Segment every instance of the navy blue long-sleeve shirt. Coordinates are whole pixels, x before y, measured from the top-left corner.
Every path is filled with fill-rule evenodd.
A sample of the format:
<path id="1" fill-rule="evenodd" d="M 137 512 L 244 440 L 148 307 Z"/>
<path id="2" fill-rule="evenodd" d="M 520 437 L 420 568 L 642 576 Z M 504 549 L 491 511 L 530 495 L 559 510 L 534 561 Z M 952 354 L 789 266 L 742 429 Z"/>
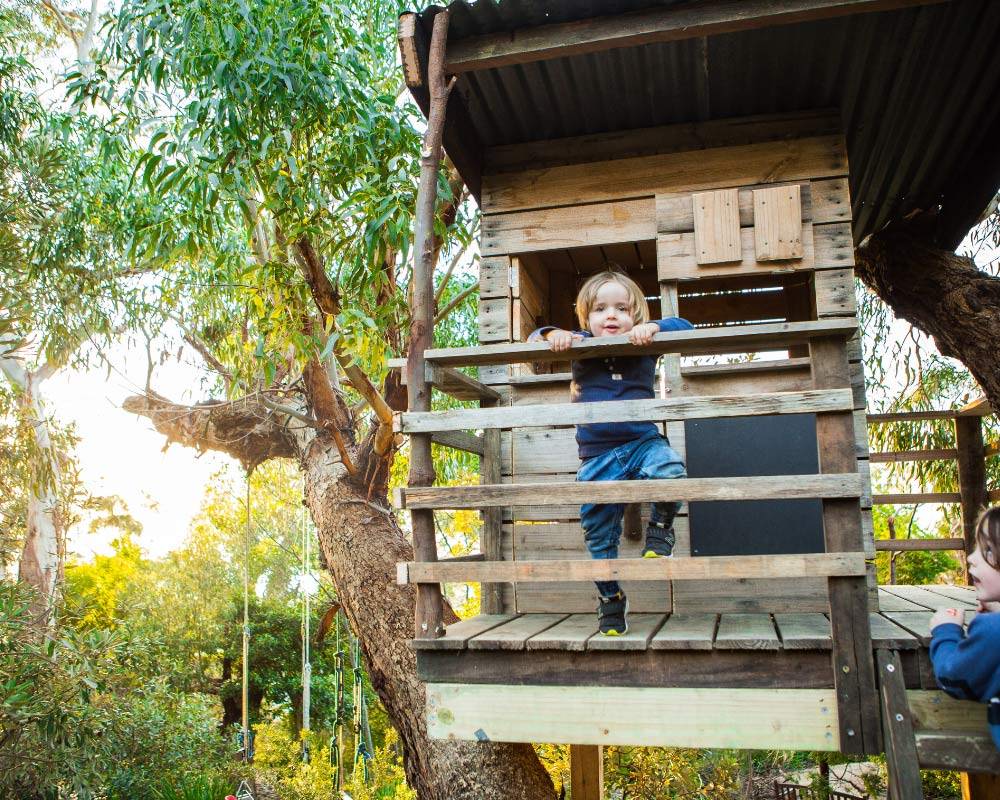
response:
<path id="1" fill-rule="evenodd" d="M 989 703 L 988 718 L 991 734 L 996 746 L 1000 750 L 1000 612 L 978 614 L 965 632 L 960 624 L 943 623 L 933 629 L 930 653 L 936 679 L 942 689 L 955 698 Z"/>
<path id="2" fill-rule="evenodd" d="M 599 402 L 613 400 L 652 399 L 657 356 L 639 355 L 573 360 L 571 398 L 572 402 Z M 618 422 L 614 423 L 597 423 L 577 426 L 576 437 L 580 459 L 587 459 L 629 442 L 637 440 L 657 431 L 653 422 Z M 659 326 L 661 332 L 688 330 L 694 328 L 689 321 L 677 317 L 651 321 Z M 538 328 L 529 337 L 529 341 L 542 339 L 548 331 L 557 329 L 553 326 Z M 575 331 L 587 339 L 592 337 L 588 331 Z"/>

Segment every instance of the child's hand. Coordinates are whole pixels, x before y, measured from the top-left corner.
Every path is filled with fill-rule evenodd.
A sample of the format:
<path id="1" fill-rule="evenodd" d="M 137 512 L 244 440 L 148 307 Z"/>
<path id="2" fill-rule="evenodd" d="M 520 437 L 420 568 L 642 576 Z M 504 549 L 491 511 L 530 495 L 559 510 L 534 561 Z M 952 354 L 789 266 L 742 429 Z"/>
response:
<path id="1" fill-rule="evenodd" d="M 562 352 L 570 349 L 574 341 L 579 341 L 584 338 L 582 335 L 559 329 L 547 333 L 545 336 L 546 341 L 550 344 L 551 348 L 554 352 Z"/>
<path id="2" fill-rule="evenodd" d="M 660 332 L 659 326 L 654 322 L 640 324 L 635 326 L 629 331 L 628 336 L 630 342 L 635 345 L 647 345 L 651 343 L 654 335 Z"/>
<path id="3" fill-rule="evenodd" d="M 947 609 L 941 609 L 935 612 L 930 621 L 929 627 L 932 632 L 939 625 L 947 623 L 962 625 L 964 621 L 964 615 L 962 611 L 958 609 L 949 608 Z"/>

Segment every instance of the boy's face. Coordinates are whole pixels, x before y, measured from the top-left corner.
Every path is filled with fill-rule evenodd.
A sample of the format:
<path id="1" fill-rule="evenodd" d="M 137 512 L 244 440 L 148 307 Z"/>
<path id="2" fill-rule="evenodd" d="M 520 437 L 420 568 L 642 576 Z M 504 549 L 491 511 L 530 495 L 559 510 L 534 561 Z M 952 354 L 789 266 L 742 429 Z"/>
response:
<path id="1" fill-rule="evenodd" d="M 627 333 L 635 326 L 631 310 L 631 297 L 627 289 L 617 281 L 608 281 L 599 287 L 588 316 L 589 330 L 594 337 L 620 335 Z"/>
<path id="2" fill-rule="evenodd" d="M 993 553 L 984 554 L 980 545 L 968 559 L 968 570 L 975 587 L 978 600 L 984 603 L 1000 601 L 1000 571 L 992 566 L 987 560 L 997 563 L 996 559 L 999 554 Z"/>

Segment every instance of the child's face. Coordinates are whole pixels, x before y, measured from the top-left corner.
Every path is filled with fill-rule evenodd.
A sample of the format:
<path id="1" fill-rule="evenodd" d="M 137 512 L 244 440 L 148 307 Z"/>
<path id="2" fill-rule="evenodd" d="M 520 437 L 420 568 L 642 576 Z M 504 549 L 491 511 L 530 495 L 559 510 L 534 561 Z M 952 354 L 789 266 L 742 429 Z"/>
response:
<path id="1" fill-rule="evenodd" d="M 975 587 L 978 599 L 983 603 L 1000 601 L 1000 570 L 994 568 L 987 560 L 987 556 L 994 564 L 999 554 L 991 553 L 983 554 L 981 544 L 968 559 L 968 570 Z"/>
<path id="2" fill-rule="evenodd" d="M 620 335 L 627 333 L 635 326 L 631 310 L 631 297 L 627 289 L 617 281 L 609 281 L 601 285 L 598 289 L 588 316 L 588 321 L 590 332 L 594 337 Z"/>

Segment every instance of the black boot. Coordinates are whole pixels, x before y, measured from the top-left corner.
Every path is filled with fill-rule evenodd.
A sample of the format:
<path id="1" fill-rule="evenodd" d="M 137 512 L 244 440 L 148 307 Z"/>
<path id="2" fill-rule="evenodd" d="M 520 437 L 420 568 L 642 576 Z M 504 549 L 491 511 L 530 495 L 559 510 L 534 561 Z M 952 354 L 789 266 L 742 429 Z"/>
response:
<path id="1" fill-rule="evenodd" d="M 623 591 L 619 591 L 616 595 L 610 598 L 600 597 L 598 610 L 599 618 L 599 627 L 600 633 L 606 636 L 616 636 L 625 634 L 628 628 L 626 616 L 628 612 L 628 601 Z"/>
<path id="2" fill-rule="evenodd" d="M 675 541 L 675 536 L 672 523 L 659 523 L 651 521 L 647 524 L 643 558 L 671 557 Z"/>

